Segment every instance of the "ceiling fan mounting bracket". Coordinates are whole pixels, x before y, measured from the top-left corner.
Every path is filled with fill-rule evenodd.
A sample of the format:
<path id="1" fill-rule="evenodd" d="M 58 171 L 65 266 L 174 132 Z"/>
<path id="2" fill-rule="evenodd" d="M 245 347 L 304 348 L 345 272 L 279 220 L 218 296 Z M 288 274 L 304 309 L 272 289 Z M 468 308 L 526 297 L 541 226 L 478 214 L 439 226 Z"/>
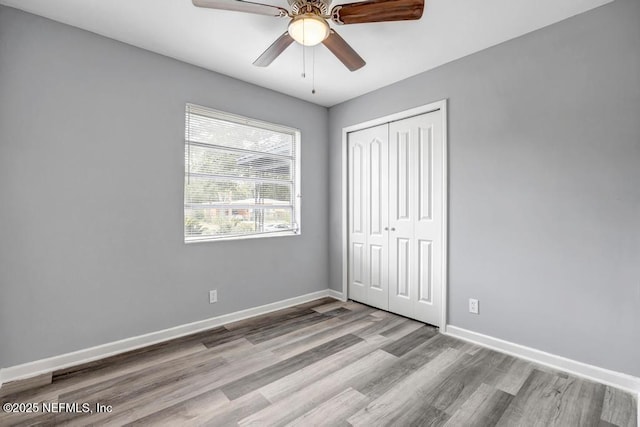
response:
<path id="1" fill-rule="evenodd" d="M 343 8 L 341 7 L 343 6 L 339 5 L 335 7 L 334 7 L 331 12 L 331 19 L 336 23 L 342 25 L 345 23 L 341 21 L 340 16 L 340 10 Z"/>

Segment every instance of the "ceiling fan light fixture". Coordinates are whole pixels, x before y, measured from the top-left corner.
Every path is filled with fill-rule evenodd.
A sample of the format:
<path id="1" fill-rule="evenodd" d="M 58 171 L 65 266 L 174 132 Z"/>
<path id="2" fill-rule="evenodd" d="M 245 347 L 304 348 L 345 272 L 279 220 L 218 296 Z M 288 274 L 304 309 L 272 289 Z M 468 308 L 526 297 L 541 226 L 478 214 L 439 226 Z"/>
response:
<path id="1" fill-rule="evenodd" d="M 328 24 L 325 19 L 313 14 L 303 14 L 294 17 L 289 24 L 288 29 L 289 35 L 297 42 L 306 46 L 314 46 L 325 40 L 330 35 L 330 29 Z"/>

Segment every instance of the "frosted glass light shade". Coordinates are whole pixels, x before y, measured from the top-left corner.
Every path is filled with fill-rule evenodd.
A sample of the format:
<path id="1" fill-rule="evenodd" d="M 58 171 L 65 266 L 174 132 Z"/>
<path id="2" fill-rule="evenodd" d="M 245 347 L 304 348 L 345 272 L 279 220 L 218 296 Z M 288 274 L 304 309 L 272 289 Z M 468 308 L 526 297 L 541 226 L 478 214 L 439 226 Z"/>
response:
<path id="1" fill-rule="evenodd" d="M 306 46 L 313 46 L 319 44 L 328 37 L 330 31 L 328 23 L 323 18 L 310 14 L 304 14 L 293 18 L 288 27 L 288 31 L 291 37 L 297 42 Z"/>

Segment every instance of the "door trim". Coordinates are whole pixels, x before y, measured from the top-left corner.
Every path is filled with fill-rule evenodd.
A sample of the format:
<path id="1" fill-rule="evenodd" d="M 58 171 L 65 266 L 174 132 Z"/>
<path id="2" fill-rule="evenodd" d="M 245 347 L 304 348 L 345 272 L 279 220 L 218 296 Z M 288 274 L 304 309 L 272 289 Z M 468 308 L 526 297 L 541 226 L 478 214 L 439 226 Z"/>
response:
<path id="1" fill-rule="evenodd" d="M 443 147 L 442 166 L 443 225 L 442 230 L 442 265 L 440 266 L 442 274 L 442 297 L 440 321 L 440 331 L 444 333 L 447 325 L 448 283 L 448 164 L 447 98 L 435 102 L 371 120 L 358 124 L 342 128 L 342 249 L 342 292 L 344 300 L 348 299 L 348 267 L 349 263 L 348 252 L 348 133 L 380 125 L 439 110 L 442 114 Z"/>

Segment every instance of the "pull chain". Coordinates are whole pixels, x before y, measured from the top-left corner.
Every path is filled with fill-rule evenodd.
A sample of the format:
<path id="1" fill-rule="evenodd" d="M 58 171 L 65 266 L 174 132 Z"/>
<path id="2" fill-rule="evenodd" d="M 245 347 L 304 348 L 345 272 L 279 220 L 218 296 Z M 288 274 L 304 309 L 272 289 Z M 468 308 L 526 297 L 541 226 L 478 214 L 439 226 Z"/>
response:
<path id="1" fill-rule="evenodd" d="M 316 93 L 315 88 L 315 52 L 316 48 L 312 49 L 312 94 L 314 94 Z"/>
<path id="2" fill-rule="evenodd" d="M 303 27 L 303 32 L 302 36 L 303 40 L 302 47 L 303 53 L 302 58 L 303 66 L 302 75 L 301 73 L 302 78 L 306 78 L 306 54 L 305 35 L 306 31 L 305 30 L 305 22 L 303 19 L 302 23 Z"/>

